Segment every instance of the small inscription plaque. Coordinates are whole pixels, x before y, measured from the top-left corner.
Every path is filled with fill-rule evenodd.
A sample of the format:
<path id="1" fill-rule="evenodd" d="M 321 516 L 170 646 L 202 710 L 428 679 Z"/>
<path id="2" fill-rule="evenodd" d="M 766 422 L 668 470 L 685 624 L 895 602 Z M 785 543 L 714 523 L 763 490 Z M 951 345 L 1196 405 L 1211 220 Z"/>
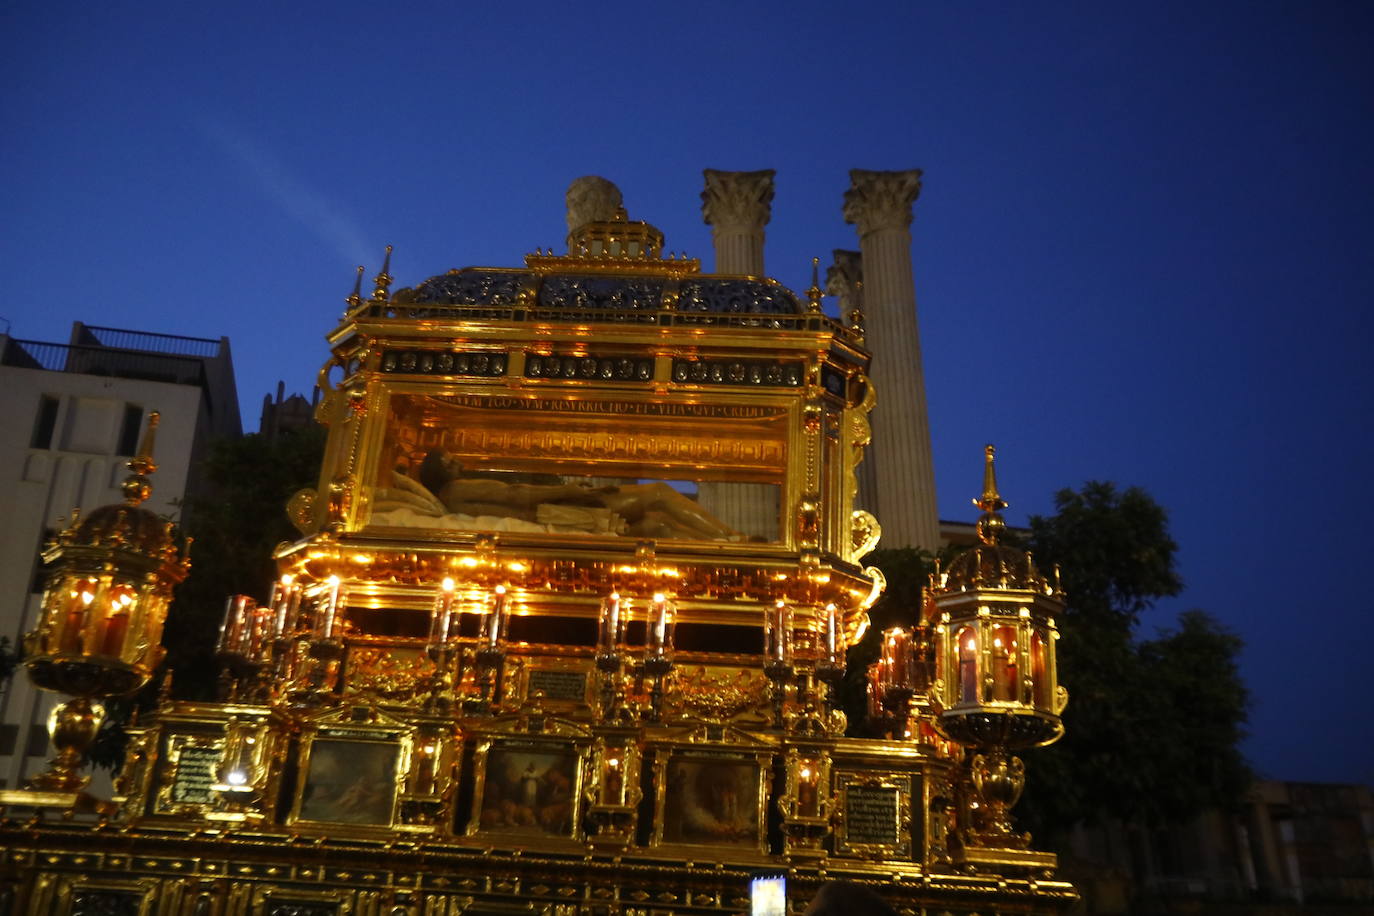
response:
<path id="1" fill-rule="evenodd" d="M 527 695 L 532 697 L 538 692 L 549 700 L 585 703 L 587 688 L 587 672 L 546 668 L 534 668 L 529 670 L 527 684 Z"/>
<path id="2" fill-rule="evenodd" d="M 177 804 L 212 804 L 216 800 L 211 788 L 215 783 L 215 770 L 220 762 L 222 747 L 217 744 L 212 746 L 200 745 L 185 745 L 180 748 L 170 800 Z"/>
<path id="3" fill-rule="evenodd" d="M 902 844 L 899 834 L 900 814 L 900 789 L 892 787 L 849 785 L 846 789 L 844 811 L 847 843 L 896 846 Z"/>

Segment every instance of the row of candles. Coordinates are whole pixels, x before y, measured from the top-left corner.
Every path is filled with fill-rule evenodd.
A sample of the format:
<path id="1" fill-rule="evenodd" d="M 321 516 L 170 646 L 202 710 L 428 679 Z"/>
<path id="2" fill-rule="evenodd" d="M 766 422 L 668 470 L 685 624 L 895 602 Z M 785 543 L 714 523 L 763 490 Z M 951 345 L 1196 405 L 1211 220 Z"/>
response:
<path id="1" fill-rule="evenodd" d="M 268 606 L 258 606 L 250 596 L 237 595 L 229 597 L 217 647 L 220 652 L 252 659 L 264 655 L 273 641 L 293 637 L 303 629 L 301 615 L 304 589 L 291 575 L 285 575 L 275 584 Z M 434 649 L 446 646 L 460 634 L 462 613 L 480 613 L 479 642 L 488 649 L 496 649 L 506 635 L 509 613 L 509 594 L 505 585 L 497 585 L 476 602 L 460 594 L 454 578 L 443 579 L 431 612 L 427 644 Z M 677 614 L 674 603 L 665 593 L 657 592 L 645 603 L 645 647 L 651 657 L 664 657 L 672 652 Z M 326 641 L 335 637 L 340 615 L 347 605 L 347 589 L 337 576 L 328 578 L 316 594 L 307 627 L 312 638 Z M 633 617 L 635 600 L 613 592 L 601 602 L 597 646 L 600 654 L 615 654 L 625 642 L 627 625 Z M 765 616 L 764 637 L 765 656 L 772 662 L 789 664 L 794 656 L 794 616 L 792 607 L 779 599 Z M 835 604 L 823 608 L 821 658 L 834 666 L 843 663 L 840 616 Z"/>
<path id="2" fill-rule="evenodd" d="M 645 617 L 646 627 L 645 646 L 650 657 L 666 657 L 673 650 L 676 621 L 676 608 L 665 593 L 657 592 L 651 598 Z M 617 592 L 613 592 L 602 602 L 599 623 L 597 648 L 600 655 L 614 655 L 626 640 L 626 629 L 632 614 L 632 600 L 623 597 Z"/>
<path id="3" fill-rule="evenodd" d="M 252 659 L 266 657 L 272 642 L 295 636 L 303 624 L 301 609 L 304 593 L 302 586 L 290 574 L 282 576 L 274 585 L 268 605 L 260 606 L 248 595 L 233 595 L 228 598 L 216 648 L 218 653 Z M 312 615 L 308 623 L 312 637 L 319 639 L 333 639 L 340 612 L 347 604 L 347 591 L 338 577 L 330 577 L 324 584 L 324 588 L 312 607 Z"/>
<path id="4" fill-rule="evenodd" d="M 795 651 L 794 640 L 795 632 L 793 608 L 782 600 L 777 600 L 765 620 L 764 634 L 765 654 L 771 663 L 791 664 Z M 822 611 L 823 640 L 820 649 L 820 659 L 831 666 L 843 667 L 844 649 L 840 635 L 841 621 L 839 609 L 833 603 L 825 605 Z"/>

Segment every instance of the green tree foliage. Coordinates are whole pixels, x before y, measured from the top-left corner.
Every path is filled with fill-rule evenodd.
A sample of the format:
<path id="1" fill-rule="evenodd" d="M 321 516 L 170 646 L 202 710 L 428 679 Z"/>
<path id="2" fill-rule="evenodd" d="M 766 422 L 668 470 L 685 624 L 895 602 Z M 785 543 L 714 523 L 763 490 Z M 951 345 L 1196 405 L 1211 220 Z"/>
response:
<path id="1" fill-rule="evenodd" d="M 299 489 L 315 485 L 323 456 L 324 428 L 312 425 L 269 438 L 254 434 L 215 443 L 203 464 L 209 495 L 187 502 L 187 531 L 193 539 L 191 548 L 192 570 L 186 581 L 177 589 L 163 637 L 169 653 L 165 664 L 175 672 L 174 694 L 185 698 L 207 698 L 213 693 L 217 669 L 212 657 L 214 640 L 228 595 L 243 593 L 265 602 L 276 574 L 272 554 L 279 543 L 300 537 L 285 514 L 286 501 Z"/>
<path id="2" fill-rule="evenodd" d="M 1041 570 L 1060 565 L 1069 603 L 1060 620 L 1059 677 L 1070 692 L 1065 738 L 1053 746 L 1027 752 L 1028 787 L 1015 813 L 1047 843 L 1078 822 L 1109 818 L 1148 825 L 1183 820 L 1210 806 L 1230 807 L 1242 798 L 1249 775 L 1238 748 L 1246 715 L 1247 696 L 1235 663 L 1242 643 L 1201 610 L 1183 613 L 1176 627 L 1144 641 L 1135 634 L 1141 614 L 1162 598 L 1177 595 L 1183 587 L 1174 566 L 1176 543 L 1169 537 L 1166 512 L 1144 490 L 1091 481 L 1078 490 L 1059 491 L 1054 516 L 1032 518 L 1028 539 L 1007 531 L 1002 541 L 1033 550 Z M 935 558 L 921 550 L 877 550 L 864 561 L 881 569 L 890 581 L 883 599 L 872 609 L 870 634 L 851 650 L 843 696 L 853 735 L 864 736 L 864 668 L 878 657 L 880 631 L 886 627 L 917 622 L 921 593 Z"/>
<path id="3" fill-rule="evenodd" d="M 1150 640 L 1139 640 L 1134 632 L 1141 614 L 1161 598 L 1178 594 L 1183 586 L 1174 568 L 1175 542 L 1168 536 L 1166 512 L 1141 488 L 1120 490 L 1110 483 L 1090 482 L 1079 491 L 1063 490 L 1056 495 L 1056 514 L 1032 517 L 1030 545 L 1041 567 L 1060 566 L 1068 598 L 1058 645 L 1059 679 L 1071 692 L 1065 716 L 1066 735 L 1058 744 L 1029 753 L 1027 789 L 1017 812 L 1029 827 L 1054 836 L 1078 822 L 1109 818 L 1151 825 L 1187 819 L 1207 807 L 1236 805 L 1247 787 L 1249 774 L 1237 746 L 1246 717 L 1247 696 L 1235 662 L 1242 643 L 1201 610 L 1182 614 L 1178 626 Z"/>
<path id="4" fill-rule="evenodd" d="M 867 709 L 867 668 L 877 660 L 880 652 L 882 631 L 894 626 L 915 627 L 920 621 L 923 589 L 928 585 L 930 575 L 935 569 L 936 555 L 920 548 L 877 549 L 862 560 L 865 565 L 877 567 L 888 581 L 882 596 L 869 613 L 870 626 L 863 639 L 851 647 L 847 655 L 845 679 L 840 687 L 841 704 L 848 718 L 847 734 L 852 737 L 872 737 L 865 721 Z M 944 565 L 960 551 L 946 546 L 937 557 Z"/>
<path id="5" fill-rule="evenodd" d="M 839 688 L 840 703 L 848 718 L 847 734 L 852 737 L 873 737 L 866 722 L 867 704 L 867 669 L 879 657 L 882 631 L 892 626 L 912 626 L 917 622 L 921 606 L 921 589 L 927 584 L 929 574 L 934 568 L 934 557 L 929 552 L 915 548 L 874 550 L 862 561 L 881 570 L 888 582 L 883 595 L 869 612 L 870 626 L 864 637 L 847 652 L 845 677 Z"/>

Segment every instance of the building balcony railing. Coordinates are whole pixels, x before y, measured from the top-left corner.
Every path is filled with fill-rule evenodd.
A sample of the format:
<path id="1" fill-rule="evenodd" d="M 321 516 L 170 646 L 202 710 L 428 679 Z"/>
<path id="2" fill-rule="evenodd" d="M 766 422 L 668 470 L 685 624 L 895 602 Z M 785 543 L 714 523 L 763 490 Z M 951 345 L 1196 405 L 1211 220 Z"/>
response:
<path id="1" fill-rule="evenodd" d="M 172 355 L 203 358 L 213 358 L 221 356 L 221 340 L 102 327 L 80 324 L 78 344 L 119 349 L 147 351 Z"/>
<path id="2" fill-rule="evenodd" d="M 8 338 L 0 355 L 0 364 L 14 367 L 190 385 L 206 388 L 205 364 L 197 358 L 94 346 L 77 346 Z"/>

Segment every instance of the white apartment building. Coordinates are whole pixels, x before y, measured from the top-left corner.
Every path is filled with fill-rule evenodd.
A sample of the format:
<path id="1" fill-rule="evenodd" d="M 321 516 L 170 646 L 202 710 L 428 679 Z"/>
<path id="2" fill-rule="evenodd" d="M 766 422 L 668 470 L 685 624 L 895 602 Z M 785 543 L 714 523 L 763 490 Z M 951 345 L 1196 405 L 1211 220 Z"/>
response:
<path id="1" fill-rule="evenodd" d="M 68 344 L 22 340 L 0 333 L 0 421 L 11 432 L 0 441 L 0 513 L 5 535 L 0 540 L 0 635 L 19 648 L 23 634 L 35 625 L 44 586 L 39 552 L 52 534 L 69 523 L 74 507 L 86 512 L 123 499 L 118 485 L 129 475 L 125 462 L 135 454 L 150 411 L 157 410 L 162 417 L 156 440 L 152 498 L 144 505 L 153 511 L 180 520 L 179 501 L 199 487 L 194 468 L 212 438 L 241 435 L 241 422 L 228 340 L 181 337 L 76 324 Z M 57 697 L 35 690 L 21 669 L 0 688 L 0 788 L 21 787 L 28 777 L 41 770 L 49 750 L 45 720 Z"/>

